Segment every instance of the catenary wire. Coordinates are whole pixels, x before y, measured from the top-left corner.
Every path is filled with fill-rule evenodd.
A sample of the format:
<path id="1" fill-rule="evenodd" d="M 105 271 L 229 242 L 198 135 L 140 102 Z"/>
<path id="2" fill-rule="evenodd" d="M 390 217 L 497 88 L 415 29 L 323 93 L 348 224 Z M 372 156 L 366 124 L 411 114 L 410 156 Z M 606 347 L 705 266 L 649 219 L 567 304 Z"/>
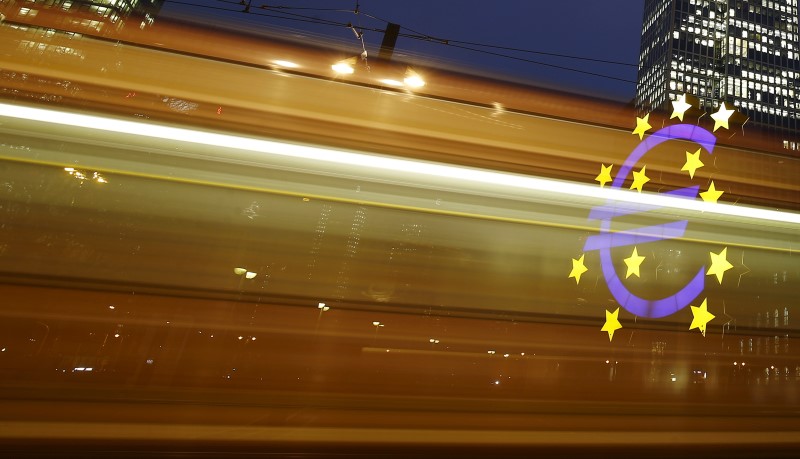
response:
<path id="1" fill-rule="evenodd" d="M 468 51 L 567 71 L 634 84 L 636 81 L 605 74 L 554 64 L 548 63 L 479 48 L 479 47 L 543 55 L 555 57 L 637 67 L 633 64 L 599 59 L 538 51 L 458 40 L 444 39 L 420 32 L 408 27 L 401 26 L 413 34 L 398 34 L 403 37 L 458 48 Z M 353 10 L 333 8 L 309 8 L 278 5 L 262 5 L 252 10 L 245 11 L 216 7 L 177 0 L 171 0 L 171 3 L 186 5 L 232 12 L 243 12 L 259 16 L 334 27 L 346 28 L 362 32 L 367 31 L 379 33 L 385 33 L 385 29 L 376 28 L 357 25 L 284 11 L 273 11 L 278 14 L 268 14 L 263 11 L 276 10 L 302 10 L 338 12 L 361 15 L 387 23 L 391 21 L 357 10 Z M 222 2 L 240 5 L 245 5 L 242 1 L 218 0 Z"/>

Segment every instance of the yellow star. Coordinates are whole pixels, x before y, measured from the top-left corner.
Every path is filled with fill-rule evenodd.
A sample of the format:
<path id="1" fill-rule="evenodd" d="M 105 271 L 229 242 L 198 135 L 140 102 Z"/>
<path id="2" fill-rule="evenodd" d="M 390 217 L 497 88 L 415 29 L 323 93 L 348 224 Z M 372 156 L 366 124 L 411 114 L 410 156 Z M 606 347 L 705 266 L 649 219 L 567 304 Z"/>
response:
<path id="1" fill-rule="evenodd" d="M 670 119 L 677 117 L 682 121 L 685 113 L 692 105 L 686 102 L 686 94 L 684 94 L 676 100 L 672 101 L 673 111 Z"/>
<path id="2" fill-rule="evenodd" d="M 701 149 L 699 149 L 694 153 L 686 152 L 686 162 L 680 171 L 688 171 L 690 175 L 690 178 L 693 178 L 694 174 L 698 168 L 703 167 L 704 163 L 699 159 L 700 155 Z"/>
<path id="3" fill-rule="evenodd" d="M 643 118 L 637 117 L 637 125 L 632 134 L 638 134 L 641 141 L 645 132 L 651 128 L 651 126 L 648 121 L 649 121 L 649 113 Z"/>
<path id="4" fill-rule="evenodd" d="M 727 255 L 727 246 L 718 254 L 712 253 L 714 252 L 709 252 L 712 262 L 712 263 L 706 274 L 707 275 L 716 275 L 720 285 L 723 279 L 724 272 L 734 267 L 733 265 L 727 261 L 726 257 Z"/>
<path id="5" fill-rule="evenodd" d="M 584 266 L 584 260 L 585 254 L 581 254 L 583 255 L 578 259 L 572 259 L 572 269 L 568 277 L 574 277 L 576 280 L 576 284 L 578 284 L 580 280 L 581 275 L 589 269 Z"/>
<path id="6" fill-rule="evenodd" d="M 631 256 L 623 260 L 627 266 L 626 279 L 633 274 L 640 278 L 640 273 L 639 269 L 641 264 L 645 258 L 644 256 L 639 256 L 635 246 Z"/>
<path id="7" fill-rule="evenodd" d="M 604 325 L 601 329 L 601 331 L 608 332 L 609 340 L 610 342 L 613 338 L 614 331 L 623 328 L 618 319 L 619 307 L 613 313 L 606 310 L 606 320 Z"/>
<path id="8" fill-rule="evenodd" d="M 703 201 L 707 202 L 716 203 L 719 198 L 723 193 L 723 191 L 716 190 L 715 186 L 712 180 L 709 189 L 705 192 L 699 193 Z"/>
<path id="9" fill-rule="evenodd" d="M 711 115 L 712 119 L 714 119 L 715 123 L 713 130 L 715 132 L 719 127 L 723 127 L 729 129 L 728 121 L 730 117 L 734 112 L 735 110 L 731 109 L 727 109 L 724 101 L 720 106 L 719 110 Z"/>
<path id="10" fill-rule="evenodd" d="M 634 178 L 633 182 L 630 187 L 630 189 L 637 189 L 640 194 L 642 190 L 642 186 L 650 180 L 646 175 L 646 166 L 643 166 L 639 172 L 634 171 L 633 174 Z"/>
<path id="11" fill-rule="evenodd" d="M 601 189 L 608 182 L 612 181 L 611 172 L 613 164 L 607 167 L 603 164 L 601 164 L 601 171 L 599 175 L 594 179 L 600 183 Z"/>
<path id="12" fill-rule="evenodd" d="M 690 330 L 697 328 L 702 332 L 703 336 L 705 336 L 706 328 L 707 323 L 714 319 L 716 317 L 707 310 L 707 299 L 704 299 L 699 307 L 695 306 L 691 306 L 693 317 L 692 322 L 690 326 Z"/>

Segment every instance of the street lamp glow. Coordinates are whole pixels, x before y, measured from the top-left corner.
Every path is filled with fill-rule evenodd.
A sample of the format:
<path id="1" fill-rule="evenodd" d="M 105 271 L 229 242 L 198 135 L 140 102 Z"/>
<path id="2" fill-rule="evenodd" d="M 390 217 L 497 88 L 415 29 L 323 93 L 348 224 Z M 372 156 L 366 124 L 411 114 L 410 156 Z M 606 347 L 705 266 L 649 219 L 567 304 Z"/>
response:
<path id="1" fill-rule="evenodd" d="M 355 70 L 354 67 L 356 60 L 355 56 L 351 58 L 345 59 L 335 63 L 330 67 L 338 74 L 353 74 Z"/>
<path id="2" fill-rule="evenodd" d="M 406 70 L 406 75 L 404 79 L 404 83 L 408 86 L 412 88 L 418 88 L 422 87 L 426 84 L 423 78 L 416 72 L 410 69 Z"/>

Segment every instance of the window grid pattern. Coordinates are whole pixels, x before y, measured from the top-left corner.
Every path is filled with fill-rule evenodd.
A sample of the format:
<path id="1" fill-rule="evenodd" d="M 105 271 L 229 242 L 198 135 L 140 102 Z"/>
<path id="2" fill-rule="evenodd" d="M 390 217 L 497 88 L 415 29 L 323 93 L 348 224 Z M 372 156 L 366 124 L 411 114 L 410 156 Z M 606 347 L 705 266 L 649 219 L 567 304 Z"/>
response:
<path id="1" fill-rule="evenodd" d="M 670 102 L 685 93 L 697 96 L 704 110 L 717 110 L 720 99 L 731 103 L 754 123 L 773 131 L 789 134 L 790 139 L 783 142 L 784 148 L 798 147 L 797 134 L 800 130 L 800 39 L 798 35 L 798 0 L 647 0 L 645 7 L 636 102 L 637 112 L 642 113 L 658 109 L 671 110 Z"/>

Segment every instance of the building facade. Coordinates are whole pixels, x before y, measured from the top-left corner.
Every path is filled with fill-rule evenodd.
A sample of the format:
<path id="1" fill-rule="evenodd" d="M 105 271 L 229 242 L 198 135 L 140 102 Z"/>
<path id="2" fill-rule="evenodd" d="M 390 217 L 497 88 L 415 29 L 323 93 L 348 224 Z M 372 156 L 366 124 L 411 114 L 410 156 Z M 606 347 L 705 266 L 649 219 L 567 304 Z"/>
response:
<path id="1" fill-rule="evenodd" d="M 671 102 L 683 94 L 697 96 L 701 109 L 708 112 L 717 110 L 722 100 L 748 117 L 748 122 L 781 136 L 785 148 L 798 151 L 800 126 L 800 41 L 798 33 L 798 0 L 646 0 L 641 41 L 636 107 L 639 112 L 671 109 Z"/>
<path id="2" fill-rule="evenodd" d="M 28 24 L 46 25 L 57 29 L 96 35 L 111 34 L 124 28 L 136 28 L 143 29 L 153 24 L 155 18 L 163 5 L 164 0 L 0 0 L 0 12 L 3 20 Z"/>

